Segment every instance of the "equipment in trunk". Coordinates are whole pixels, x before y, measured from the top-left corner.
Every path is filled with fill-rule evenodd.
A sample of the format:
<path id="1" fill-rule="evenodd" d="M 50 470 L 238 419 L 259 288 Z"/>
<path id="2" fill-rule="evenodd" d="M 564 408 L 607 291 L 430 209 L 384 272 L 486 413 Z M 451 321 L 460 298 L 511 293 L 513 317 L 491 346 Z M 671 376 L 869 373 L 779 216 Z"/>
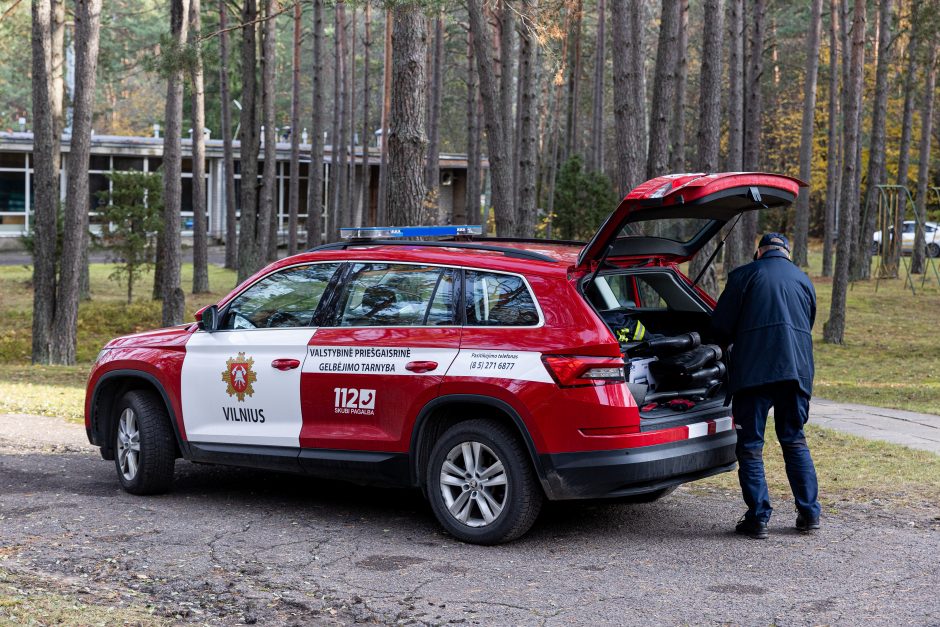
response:
<path id="1" fill-rule="evenodd" d="M 629 360 L 630 368 L 629 384 L 631 392 L 645 409 L 651 407 L 667 407 L 678 411 L 689 407 L 673 401 L 688 400 L 693 404 L 715 397 L 725 380 L 727 371 L 725 364 L 721 361 L 723 354 L 718 345 L 700 345 L 701 339 L 699 333 L 691 332 L 675 336 L 653 336 L 642 342 L 627 346 L 624 351 Z"/>

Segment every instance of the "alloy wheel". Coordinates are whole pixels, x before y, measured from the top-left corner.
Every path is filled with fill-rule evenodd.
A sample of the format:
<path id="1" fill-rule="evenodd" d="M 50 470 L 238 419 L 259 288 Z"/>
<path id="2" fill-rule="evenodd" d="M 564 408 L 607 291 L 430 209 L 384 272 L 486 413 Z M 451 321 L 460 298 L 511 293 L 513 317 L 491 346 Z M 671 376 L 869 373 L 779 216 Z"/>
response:
<path id="1" fill-rule="evenodd" d="M 508 497 L 508 477 L 504 465 L 491 448 L 479 442 L 467 441 L 454 446 L 447 455 L 442 465 L 440 475 L 440 490 L 447 510 L 454 519 L 470 527 L 485 527 L 498 519 L 506 505 Z"/>
<path id="2" fill-rule="evenodd" d="M 136 414 L 132 408 L 128 407 L 123 410 L 119 420 L 117 436 L 117 450 L 120 470 L 125 480 L 132 481 L 137 475 L 140 459 L 140 432 Z"/>

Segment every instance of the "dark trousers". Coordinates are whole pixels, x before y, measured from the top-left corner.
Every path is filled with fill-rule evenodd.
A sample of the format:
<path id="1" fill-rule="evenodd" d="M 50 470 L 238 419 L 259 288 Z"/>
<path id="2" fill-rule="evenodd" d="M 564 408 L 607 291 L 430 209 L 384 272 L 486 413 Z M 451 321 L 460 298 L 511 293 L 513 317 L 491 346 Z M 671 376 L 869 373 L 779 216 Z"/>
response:
<path id="1" fill-rule="evenodd" d="M 738 475 L 744 499 L 748 507 L 747 518 L 766 522 L 773 511 L 765 478 L 763 459 L 764 433 L 769 410 L 773 406 L 775 430 L 783 452 L 788 480 L 799 512 L 810 518 L 817 518 L 820 513 L 816 472 L 802 428 L 808 419 L 809 399 L 800 389 L 796 382 L 781 382 L 742 390 L 734 394 L 732 410 L 737 431 L 736 453 L 739 466 Z"/>

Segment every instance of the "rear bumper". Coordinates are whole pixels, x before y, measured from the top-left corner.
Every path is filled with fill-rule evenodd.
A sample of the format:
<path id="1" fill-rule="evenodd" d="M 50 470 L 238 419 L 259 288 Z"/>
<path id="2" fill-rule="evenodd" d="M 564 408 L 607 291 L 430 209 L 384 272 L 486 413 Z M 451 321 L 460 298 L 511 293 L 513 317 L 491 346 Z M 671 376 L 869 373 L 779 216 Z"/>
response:
<path id="1" fill-rule="evenodd" d="M 540 459 L 544 471 L 543 482 L 547 496 L 552 500 L 611 498 L 647 493 L 733 470 L 736 462 L 735 450 L 736 432 L 732 429 L 715 434 L 656 445 L 616 450 L 550 454 L 541 454 Z"/>

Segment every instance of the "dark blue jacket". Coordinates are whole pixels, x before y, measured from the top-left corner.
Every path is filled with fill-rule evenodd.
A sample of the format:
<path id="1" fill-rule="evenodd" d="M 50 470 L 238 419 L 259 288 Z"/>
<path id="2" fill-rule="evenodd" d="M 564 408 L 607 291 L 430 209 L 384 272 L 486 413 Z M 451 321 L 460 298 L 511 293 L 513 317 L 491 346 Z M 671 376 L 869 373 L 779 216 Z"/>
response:
<path id="1" fill-rule="evenodd" d="M 796 381 L 807 396 L 811 396 L 814 373 L 813 347 L 811 333 L 816 313 L 816 297 L 814 288 L 807 275 L 787 259 L 783 252 L 770 250 L 757 260 L 733 270 L 730 274 L 724 291 L 719 298 L 712 320 L 713 327 L 722 341 L 732 344 L 729 372 L 729 396 L 740 390 L 780 381 Z"/>

